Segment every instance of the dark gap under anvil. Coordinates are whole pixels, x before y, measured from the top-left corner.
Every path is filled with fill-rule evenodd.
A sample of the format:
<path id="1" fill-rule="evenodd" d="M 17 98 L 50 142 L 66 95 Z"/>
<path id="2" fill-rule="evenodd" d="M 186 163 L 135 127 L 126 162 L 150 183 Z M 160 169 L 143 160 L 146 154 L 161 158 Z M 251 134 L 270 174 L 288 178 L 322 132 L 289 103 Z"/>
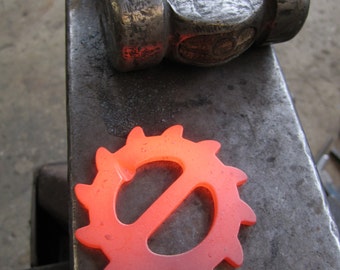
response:
<path id="1" fill-rule="evenodd" d="M 250 227 L 241 227 L 239 236 L 244 252 L 244 263 L 240 269 L 340 269 L 340 254 L 337 230 L 331 218 L 310 152 L 277 60 L 271 47 L 253 49 L 228 64 L 213 68 L 198 68 L 165 62 L 154 68 L 138 72 L 120 73 L 113 70 L 108 61 L 100 25 L 100 15 L 94 1 L 85 0 L 81 1 L 69 0 L 67 4 L 67 62 L 69 158 L 68 162 L 71 193 L 71 219 L 72 262 L 74 269 L 102 269 L 109 263 L 100 252 L 83 246 L 74 237 L 75 230 L 88 224 L 88 214 L 77 200 L 73 191 L 77 183 L 91 184 L 96 174 L 94 159 L 98 147 L 104 147 L 113 152 L 123 146 L 130 130 L 137 125 L 142 126 L 147 136 L 157 135 L 174 124 L 184 125 L 184 137 L 193 141 L 218 140 L 222 146 L 218 156 L 225 164 L 237 167 L 246 172 L 249 178 L 247 183 L 239 189 L 240 196 L 257 214 L 257 223 Z M 202 213 L 195 211 L 186 215 L 189 221 Z M 218 269 L 231 269 L 225 264 Z M 159 246 L 168 244 L 166 239 Z"/>

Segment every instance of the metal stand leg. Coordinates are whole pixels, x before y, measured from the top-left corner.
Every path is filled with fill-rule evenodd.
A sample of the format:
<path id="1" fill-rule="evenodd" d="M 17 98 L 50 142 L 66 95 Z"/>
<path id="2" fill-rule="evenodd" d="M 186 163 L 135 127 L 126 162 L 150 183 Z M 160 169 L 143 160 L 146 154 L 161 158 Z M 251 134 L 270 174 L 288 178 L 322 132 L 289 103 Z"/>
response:
<path id="1" fill-rule="evenodd" d="M 69 263 L 69 244 L 68 221 L 68 216 L 69 190 L 67 178 L 67 167 L 66 163 L 60 163 L 58 164 L 50 164 L 42 166 L 36 170 L 35 175 L 33 192 L 31 228 L 31 266 L 35 269 L 47 270 L 68 269 Z"/>

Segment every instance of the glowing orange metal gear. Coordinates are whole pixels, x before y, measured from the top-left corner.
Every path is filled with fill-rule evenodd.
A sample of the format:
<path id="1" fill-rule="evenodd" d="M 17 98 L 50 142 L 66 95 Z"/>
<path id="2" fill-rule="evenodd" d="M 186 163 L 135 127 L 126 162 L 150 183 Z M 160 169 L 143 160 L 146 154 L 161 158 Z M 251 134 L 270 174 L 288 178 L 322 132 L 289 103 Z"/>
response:
<path id="1" fill-rule="evenodd" d="M 97 175 L 91 185 L 77 184 L 74 189 L 78 199 L 89 212 L 90 224 L 77 230 L 75 236 L 83 244 L 91 248 L 101 249 L 111 263 L 104 269 L 142 270 L 159 269 L 165 270 L 176 269 L 212 269 L 224 260 L 236 268 L 243 263 L 243 252 L 238 238 L 239 224 L 250 225 L 256 223 L 256 216 L 250 207 L 239 198 L 237 187 L 246 182 L 247 176 L 239 169 L 225 165 L 215 156 L 221 145 L 216 141 L 203 141 L 196 143 L 182 137 L 183 127 L 178 125 L 166 130 L 162 135 L 146 137 L 140 127 L 134 128 L 128 136 L 126 145 L 113 154 L 103 148 L 99 148 L 96 155 Z M 206 187 L 212 195 L 215 212 L 214 219 L 208 234 L 202 242 L 187 252 L 175 255 L 162 255 L 152 252 L 149 248 L 147 242 L 149 238 L 166 219 L 177 209 L 186 197 L 198 187 Z M 115 206 L 118 192 L 124 182 L 132 180 L 138 168 L 153 161 L 170 161 L 178 163 L 183 168 L 183 174 L 132 224 L 124 224 L 118 219 Z"/>

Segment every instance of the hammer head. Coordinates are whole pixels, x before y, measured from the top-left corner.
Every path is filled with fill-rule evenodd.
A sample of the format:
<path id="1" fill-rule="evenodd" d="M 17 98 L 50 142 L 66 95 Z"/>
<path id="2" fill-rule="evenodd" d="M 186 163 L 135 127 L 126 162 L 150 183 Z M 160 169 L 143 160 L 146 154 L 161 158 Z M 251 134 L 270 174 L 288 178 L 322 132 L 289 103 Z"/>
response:
<path id="1" fill-rule="evenodd" d="M 160 63 L 164 57 L 183 63 L 199 66 L 211 66 L 225 63 L 241 54 L 254 44 L 259 45 L 281 42 L 291 39 L 299 32 L 307 16 L 309 7 L 309 0 L 149 0 L 145 1 L 135 0 L 102 0 L 101 4 L 102 12 L 101 20 L 105 35 L 105 41 L 109 56 L 115 68 L 121 71 L 127 71 L 146 68 Z"/>

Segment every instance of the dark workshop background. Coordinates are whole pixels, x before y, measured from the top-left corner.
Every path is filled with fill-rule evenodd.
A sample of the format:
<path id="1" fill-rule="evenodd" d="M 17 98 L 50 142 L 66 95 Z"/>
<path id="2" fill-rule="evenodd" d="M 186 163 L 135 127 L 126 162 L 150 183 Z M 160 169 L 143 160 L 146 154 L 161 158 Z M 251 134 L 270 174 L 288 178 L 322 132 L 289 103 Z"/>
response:
<path id="1" fill-rule="evenodd" d="M 30 208 L 33 171 L 39 165 L 50 162 L 67 160 L 65 93 L 65 14 L 64 1 L 58 0 L 0 0 L 0 183 L 0 269 L 22 269 L 29 266 Z M 315 156 L 331 138 L 337 138 L 340 125 L 340 6 L 337 0 L 318 0 L 311 3 L 310 14 L 302 31 L 291 41 L 275 46 L 278 57 L 295 101 L 296 107 L 312 151 Z"/>

